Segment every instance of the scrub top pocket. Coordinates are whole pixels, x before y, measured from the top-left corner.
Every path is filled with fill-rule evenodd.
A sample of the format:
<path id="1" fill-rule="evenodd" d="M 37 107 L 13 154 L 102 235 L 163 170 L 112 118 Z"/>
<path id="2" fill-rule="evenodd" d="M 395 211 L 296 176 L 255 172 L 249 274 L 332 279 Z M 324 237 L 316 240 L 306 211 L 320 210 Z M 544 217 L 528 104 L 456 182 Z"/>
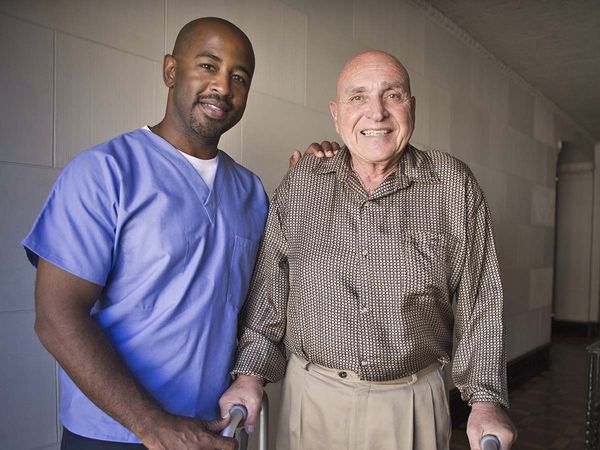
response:
<path id="1" fill-rule="evenodd" d="M 230 264 L 230 273 L 227 290 L 227 302 L 237 313 L 245 301 L 253 270 L 255 261 L 259 247 L 259 243 L 240 236 L 236 234 Z"/>

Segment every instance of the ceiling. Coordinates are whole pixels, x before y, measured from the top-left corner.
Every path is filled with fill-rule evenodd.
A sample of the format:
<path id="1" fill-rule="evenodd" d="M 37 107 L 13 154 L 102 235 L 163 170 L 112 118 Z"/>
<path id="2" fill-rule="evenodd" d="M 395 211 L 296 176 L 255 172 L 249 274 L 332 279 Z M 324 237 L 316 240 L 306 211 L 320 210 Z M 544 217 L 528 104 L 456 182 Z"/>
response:
<path id="1" fill-rule="evenodd" d="M 598 141 L 600 141 L 600 0 L 429 0 L 430 4 L 462 28 L 489 51 L 550 99 Z"/>

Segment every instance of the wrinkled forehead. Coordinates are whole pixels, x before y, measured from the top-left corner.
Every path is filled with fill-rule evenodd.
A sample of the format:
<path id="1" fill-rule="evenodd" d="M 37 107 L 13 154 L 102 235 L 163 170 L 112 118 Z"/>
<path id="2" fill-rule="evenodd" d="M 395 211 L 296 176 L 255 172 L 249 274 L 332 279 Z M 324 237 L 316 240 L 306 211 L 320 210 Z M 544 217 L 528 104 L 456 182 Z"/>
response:
<path id="1" fill-rule="evenodd" d="M 374 86 L 394 86 L 403 87 L 409 95 L 410 93 L 410 83 L 408 74 L 406 70 L 399 61 L 387 54 L 364 54 L 350 59 L 345 65 L 338 79 L 337 90 L 338 97 L 342 93 L 362 88 L 367 89 Z"/>

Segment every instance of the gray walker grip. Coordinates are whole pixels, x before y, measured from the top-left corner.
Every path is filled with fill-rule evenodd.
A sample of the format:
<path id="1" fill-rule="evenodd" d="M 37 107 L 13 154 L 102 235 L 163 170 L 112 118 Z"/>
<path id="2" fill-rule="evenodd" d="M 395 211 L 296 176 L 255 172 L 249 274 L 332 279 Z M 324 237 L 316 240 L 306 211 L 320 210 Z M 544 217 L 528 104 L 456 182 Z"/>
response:
<path id="1" fill-rule="evenodd" d="M 220 432 L 221 436 L 228 437 L 233 437 L 238 426 L 247 416 L 247 410 L 245 406 L 241 405 L 233 405 L 229 412 L 231 419 L 230 423 Z"/>
<path id="2" fill-rule="evenodd" d="M 480 446 L 481 450 L 501 450 L 501 445 L 499 440 L 496 436 L 491 434 L 487 434 L 482 437 L 480 441 Z"/>
<path id="3" fill-rule="evenodd" d="M 239 430 L 236 436 L 236 430 L 240 423 L 247 418 L 248 413 L 246 407 L 242 405 L 233 405 L 229 412 L 231 419 L 230 423 L 219 433 L 224 437 L 234 437 L 238 440 L 240 450 L 246 450 L 248 443 L 248 434 L 243 430 Z M 268 397 L 265 391 L 262 399 L 260 415 L 259 446 L 259 450 L 268 450 L 268 426 L 269 406 Z"/>

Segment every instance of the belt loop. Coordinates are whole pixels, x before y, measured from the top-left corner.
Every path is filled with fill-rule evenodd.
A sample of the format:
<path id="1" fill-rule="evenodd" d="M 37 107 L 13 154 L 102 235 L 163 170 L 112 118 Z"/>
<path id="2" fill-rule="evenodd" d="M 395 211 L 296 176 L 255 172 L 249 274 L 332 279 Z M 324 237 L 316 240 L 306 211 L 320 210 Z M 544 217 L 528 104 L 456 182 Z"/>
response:
<path id="1" fill-rule="evenodd" d="M 411 380 L 406 383 L 407 385 L 411 385 L 415 383 L 418 379 L 418 378 L 417 374 L 412 374 L 411 376 Z"/>

